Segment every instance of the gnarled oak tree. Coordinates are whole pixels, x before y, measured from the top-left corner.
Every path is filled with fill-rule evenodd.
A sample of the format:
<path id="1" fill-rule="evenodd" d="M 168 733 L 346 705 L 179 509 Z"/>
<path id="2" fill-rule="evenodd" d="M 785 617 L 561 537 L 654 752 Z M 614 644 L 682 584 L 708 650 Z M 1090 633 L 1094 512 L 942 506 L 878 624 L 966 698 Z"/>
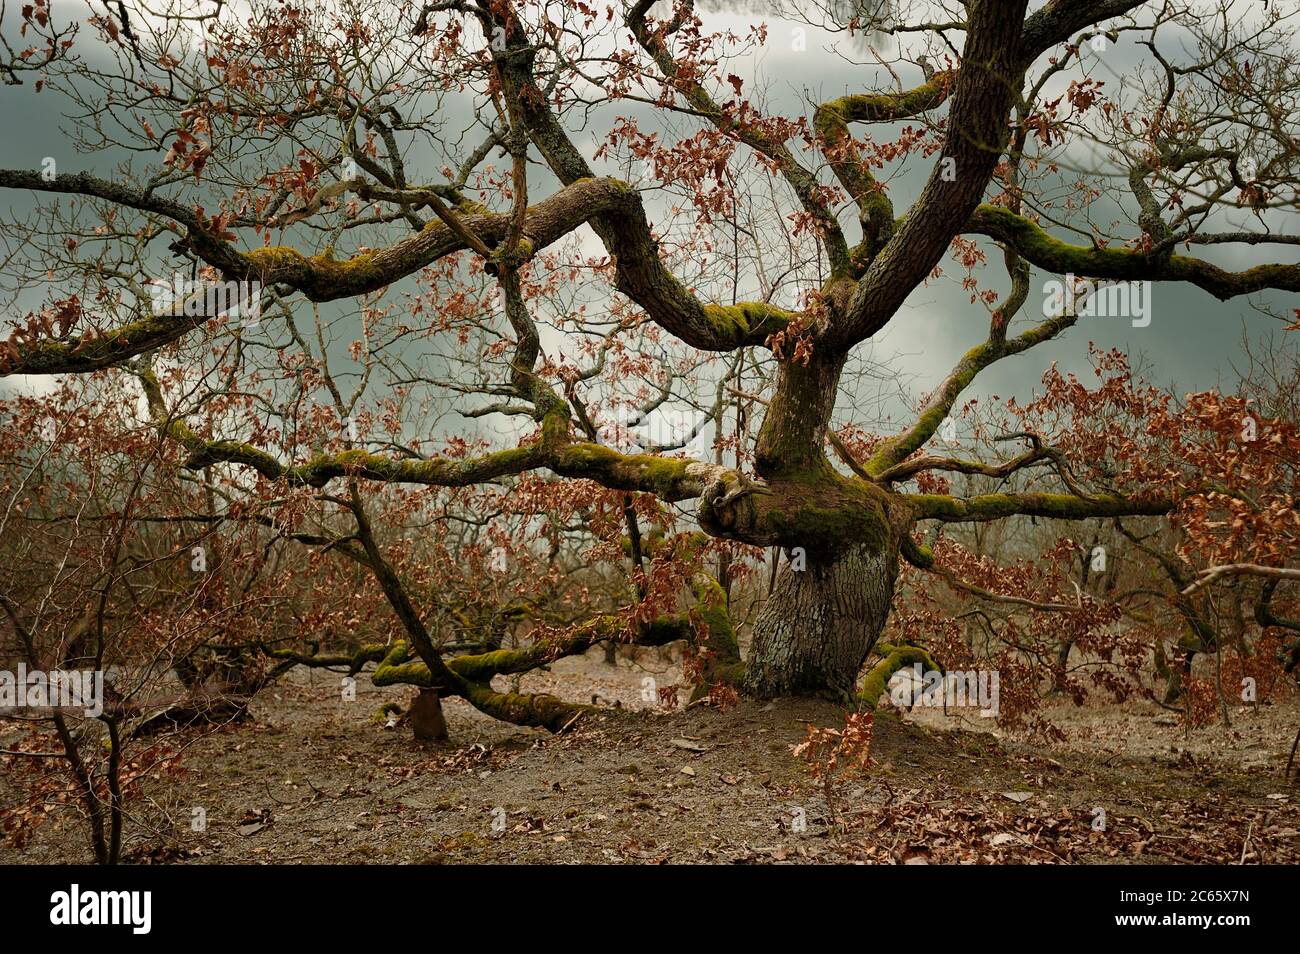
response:
<path id="1" fill-rule="evenodd" d="M 292 533 L 372 571 L 401 621 L 407 640 L 337 656 L 275 648 L 280 659 L 312 665 L 379 666 L 375 677 L 461 696 L 498 717 L 562 729 L 575 707 L 491 689 L 491 681 L 613 637 L 660 643 L 701 632 L 712 662 L 702 678 L 761 696 L 828 693 L 847 698 L 890 616 L 901 562 L 934 568 L 926 528 L 1027 517 L 1069 520 L 1163 516 L 1206 488 L 1127 465 L 1089 473 L 1041 432 L 1012 434 L 1024 451 L 996 460 L 953 458 L 937 439 L 981 371 L 1063 335 L 1117 282 L 1182 283 L 1220 301 L 1264 291 L 1300 292 L 1295 236 L 1271 226 L 1296 203 L 1298 69 L 1289 16 L 1185 0 L 966 0 L 821 10 L 859 64 L 856 85 L 824 100 L 775 110 L 761 83 L 729 72 L 731 58 L 789 40 L 756 21 L 748 34 L 711 33 L 690 0 L 605 3 L 463 0 L 228 7 L 174 0 L 155 10 L 117 3 L 92 21 L 98 36 L 67 41 L 48 2 L 4 27 L 15 52 L 6 75 L 62 108 L 91 161 L 0 170 L 0 188 L 39 199 L 36 213 L 12 226 L 6 279 L 14 292 L 49 296 L 0 348 L 6 375 L 113 373 L 137 383 L 152 424 L 248 516 L 296 494 L 333 507 L 350 522 L 332 534 Z M 653 611 L 566 621 L 557 639 L 445 658 L 366 505 L 376 487 L 496 488 L 563 496 L 566 482 L 590 482 L 618 502 L 643 601 L 656 559 L 684 558 L 714 538 L 786 554 L 742 665 L 719 580 L 694 568 L 676 583 L 698 599 L 696 611 L 675 613 L 662 592 Z M 863 379 L 862 353 L 941 267 L 951 249 L 970 272 L 971 311 L 987 319 L 987 332 L 929 392 L 908 425 L 871 435 L 845 409 Z M 1123 43 L 1143 59 L 1122 91 L 1092 77 L 1098 51 Z M 683 505 L 693 508 L 696 534 L 640 536 L 643 524 Z M 636 431 L 674 405 L 692 408 L 692 423 L 663 439 Z M 942 478 L 959 474 L 1010 481 L 1004 489 L 961 496 Z M 1253 264 L 1233 270 L 1200 253 L 1224 244 L 1246 249 Z M 257 307 L 213 306 L 204 291 L 227 283 Z M 1059 309 L 1041 309 L 1041 282 L 1069 277 Z M 1094 225 L 1089 211 L 1104 199 L 1118 211 L 1111 227 Z M 1222 210 L 1245 210 L 1250 227 L 1226 229 Z M 1078 143 L 1093 144 L 1093 166 L 1078 170 Z M 452 414 L 490 427 L 465 437 Z M 197 284 L 169 294 L 177 268 Z M 678 451 L 704 433 L 714 450 Z"/>

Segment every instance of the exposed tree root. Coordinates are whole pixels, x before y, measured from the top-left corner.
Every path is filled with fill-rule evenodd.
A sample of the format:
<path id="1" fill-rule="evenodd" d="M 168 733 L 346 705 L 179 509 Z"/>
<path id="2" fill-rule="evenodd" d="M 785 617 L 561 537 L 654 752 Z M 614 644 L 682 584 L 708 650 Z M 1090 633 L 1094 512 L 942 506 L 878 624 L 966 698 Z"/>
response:
<path id="1" fill-rule="evenodd" d="M 942 673 L 943 669 L 925 649 L 913 646 L 894 646 L 886 644 L 878 644 L 876 650 L 884 657 L 871 670 L 865 678 L 858 694 L 858 701 L 865 708 L 874 710 L 887 689 L 890 678 L 897 672 L 905 668 L 919 663 L 928 671 L 936 671 Z"/>

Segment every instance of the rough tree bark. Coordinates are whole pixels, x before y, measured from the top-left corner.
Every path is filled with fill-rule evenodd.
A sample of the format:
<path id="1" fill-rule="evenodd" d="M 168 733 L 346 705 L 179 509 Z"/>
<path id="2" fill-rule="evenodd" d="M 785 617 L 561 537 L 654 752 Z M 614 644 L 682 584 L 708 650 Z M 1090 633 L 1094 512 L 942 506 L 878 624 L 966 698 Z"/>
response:
<path id="1" fill-rule="evenodd" d="M 822 694 L 844 699 L 853 695 L 856 677 L 883 629 L 889 613 L 898 569 L 898 551 L 859 544 L 845 553 L 828 558 L 810 557 L 803 572 L 786 566 L 773 593 L 756 620 L 745 682 L 746 690 L 759 697 Z"/>
<path id="2" fill-rule="evenodd" d="M 841 539 L 836 532 L 847 529 L 838 521 L 829 521 L 822 532 L 807 532 L 817 524 L 818 490 L 862 482 L 838 475 L 822 451 L 845 357 L 838 350 L 828 349 L 804 363 L 795 360 L 783 363 L 775 394 L 761 428 L 755 462 L 760 475 L 784 501 L 780 510 L 797 516 L 801 552 L 793 552 L 755 623 L 743 688 L 754 696 L 821 695 L 843 700 L 852 697 L 858 673 L 888 619 L 898 567 L 897 541 L 881 511 L 865 538 L 856 534 Z"/>

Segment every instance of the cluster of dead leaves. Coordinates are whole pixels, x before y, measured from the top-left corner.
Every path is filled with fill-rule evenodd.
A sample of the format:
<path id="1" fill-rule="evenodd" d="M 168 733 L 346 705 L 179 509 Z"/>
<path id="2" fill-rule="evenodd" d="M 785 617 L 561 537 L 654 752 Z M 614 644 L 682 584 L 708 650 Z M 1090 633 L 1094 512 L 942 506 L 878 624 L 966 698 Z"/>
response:
<path id="1" fill-rule="evenodd" d="M 892 798 L 843 815 L 852 859 L 878 863 L 928 864 L 1023 863 L 1070 864 L 1125 860 L 1138 863 L 1226 864 L 1294 862 L 1300 858 L 1296 812 L 1284 802 L 1273 808 L 1202 804 L 1187 799 L 1159 803 L 1155 812 L 1132 813 L 1116 810 L 1106 815 L 1104 829 L 1095 828 L 1098 817 L 1091 808 L 1056 805 L 1036 794 L 1022 800 L 1013 797 L 1030 793 L 1008 792 L 947 793 L 937 798 L 918 789 L 896 793 Z M 1008 802 L 1025 806 L 1020 814 L 1008 809 Z"/>

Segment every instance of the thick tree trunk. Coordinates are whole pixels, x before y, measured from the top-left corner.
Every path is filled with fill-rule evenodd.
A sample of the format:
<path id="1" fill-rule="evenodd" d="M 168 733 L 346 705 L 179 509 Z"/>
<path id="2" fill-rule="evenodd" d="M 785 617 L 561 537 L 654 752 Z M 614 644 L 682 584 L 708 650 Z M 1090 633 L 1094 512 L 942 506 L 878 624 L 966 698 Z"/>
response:
<path id="1" fill-rule="evenodd" d="M 888 619 L 898 568 L 897 550 L 860 545 L 834 558 L 808 556 L 805 570 L 797 570 L 797 561 L 787 565 L 780 575 L 776 588 L 757 619 L 745 679 L 745 690 L 758 697 L 823 695 L 845 700 L 853 695 L 856 678 Z"/>

